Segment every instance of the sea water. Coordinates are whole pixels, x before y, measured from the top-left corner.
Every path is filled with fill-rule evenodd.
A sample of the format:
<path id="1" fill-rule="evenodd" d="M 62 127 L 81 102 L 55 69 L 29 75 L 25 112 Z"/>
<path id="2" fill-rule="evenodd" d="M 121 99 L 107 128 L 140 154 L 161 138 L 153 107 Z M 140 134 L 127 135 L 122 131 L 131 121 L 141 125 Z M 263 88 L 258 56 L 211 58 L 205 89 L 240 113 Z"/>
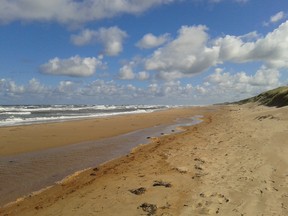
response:
<path id="1" fill-rule="evenodd" d="M 116 115 L 127 114 L 146 113 L 169 108 L 172 108 L 172 106 L 155 105 L 0 105 L 0 126 L 10 126 L 30 124 L 50 122 L 54 122 L 79 119 L 101 117 Z"/>

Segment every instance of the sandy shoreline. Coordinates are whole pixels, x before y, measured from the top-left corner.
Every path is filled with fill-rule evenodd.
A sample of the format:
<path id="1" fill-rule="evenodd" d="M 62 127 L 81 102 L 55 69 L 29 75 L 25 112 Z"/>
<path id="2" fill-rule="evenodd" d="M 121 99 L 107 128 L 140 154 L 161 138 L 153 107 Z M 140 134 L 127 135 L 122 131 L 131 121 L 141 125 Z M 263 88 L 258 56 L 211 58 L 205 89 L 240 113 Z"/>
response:
<path id="1" fill-rule="evenodd" d="M 178 118 L 184 118 L 191 117 L 201 108 L 179 108 L 153 112 L 152 113 L 138 114 L 123 115 L 72 121 L 60 122 L 56 123 L 36 124 L 21 126 L 0 127 L 0 135 L 1 139 L 0 148 L 0 156 L 12 155 L 27 152 L 35 151 L 83 142 L 91 141 L 105 138 L 115 136 L 133 131 L 158 125 L 171 123 Z"/>
<path id="2" fill-rule="evenodd" d="M 129 153 L 131 149 L 140 144 L 149 143 L 148 136 L 161 136 L 161 134 L 170 133 L 172 129 L 176 132 L 175 128 L 177 124 L 182 124 L 194 122 L 190 118 L 195 115 L 198 108 L 179 108 L 160 111 L 154 113 L 127 115 L 118 116 L 107 118 L 101 118 L 57 123 L 41 124 L 1 128 L 0 129 L 3 138 L 0 146 L 3 146 L 1 153 L 7 153 L 0 157 L 0 171 L 1 175 L 0 184 L 0 206 L 1 206 L 18 198 L 51 185 L 67 176 L 72 174 L 77 171 L 98 165 L 106 161 Z M 77 130 L 79 132 L 73 134 L 75 139 L 71 140 L 71 131 Z M 55 138 L 58 138 L 55 144 Z M 92 141 L 85 141 L 88 140 L 93 139 Z"/>
<path id="3" fill-rule="evenodd" d="M 66 180 L 42 193 L 28 198 L 11 206 L 1 209 L 0 213 L 4 215 L 121 215 L 243 215 L 288 215 L 288 113 L 288 108 L 271 108 L 251 106 L 226 106 L 215 112 L 207 112 L 204 108 L 196 114 L 205 113 L 204 122 L 198 125 L 188 127 L 185 132 L 157 138 L 150 144 L 136 148 L 131 154 L 86 171 Z"/>

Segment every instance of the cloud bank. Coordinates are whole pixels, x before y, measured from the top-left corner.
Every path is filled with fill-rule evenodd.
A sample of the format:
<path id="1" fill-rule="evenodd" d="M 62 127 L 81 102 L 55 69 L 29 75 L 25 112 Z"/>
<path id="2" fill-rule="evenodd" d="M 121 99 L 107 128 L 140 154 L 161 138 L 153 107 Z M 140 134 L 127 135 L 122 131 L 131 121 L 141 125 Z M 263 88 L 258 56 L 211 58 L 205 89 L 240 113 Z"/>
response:
<path id="1" fill-rule="evenodd" d="M 100 103 L 103 101 L 121 104 L 131 101 L 135 103 L 147 103 L 184 104 L 209 104 L 219 102 L 235 101 L 255 95 L 263 91 L 277 87 L 284 84 L 277 69 L 273 69 L 262 66 L 258 69 L 254 75 L 250 75 L 244 71 L 233 73 L 221 68 L 216 68 L 213 74 L 207 75 L 197 86 L 190 83 L 183 83 L 180 81 L 172 80 L 165 82 L 158 82 L 154 81 L 149 84 L 138 87 L 132 84 L 120 84 L 114 81 L 94 80 L 83 83 L 79 83 L 67 80 L 59 82 L 57 86 L 48 86 L 33 78 L 26 84 L 17 84 L 15 81 L 7 79 L 0 79 L 0 96 L 4 101 L 9 98 L 10 102 L 14 100 L 18 103 L 27 95 L 39 98 L 38 102 L 49 101 L 54 101 L 58 99 L 63 103 L 73 102 L 76 98 L 78 100 L 96 101 Z M 139 77 L 140 73 L 134 74 L 135 78 Z"/>

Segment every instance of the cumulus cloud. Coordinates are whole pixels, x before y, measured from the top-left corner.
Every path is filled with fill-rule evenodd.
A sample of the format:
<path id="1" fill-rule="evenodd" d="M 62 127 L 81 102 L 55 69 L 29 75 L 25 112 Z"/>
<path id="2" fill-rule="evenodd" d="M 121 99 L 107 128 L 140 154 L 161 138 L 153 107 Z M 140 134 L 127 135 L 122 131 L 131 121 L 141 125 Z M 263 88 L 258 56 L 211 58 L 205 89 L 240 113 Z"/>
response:
<path id="1" fill-rule="evenodd" d="M 59 92 L 60 94 L 65 93 L 63 94 L 68 94 L 72 95 L 75 94 L 75 90 L 77 86 L 78 88 L 77 84 L 73 83 L 75 82 L 70 81 L 66 80 L 68 81 L 60 81 L 58 87 L 56 88 L 56 92 Z"/>
<path id="2" fill-rule="evenodd" d="M 51 88 L 41 83 L 41 82 L 34 78 L 30 79 L 27 84 L 19 84 L 12 80 L 8 79 L 0 79 L 0 100 L 3 102 L 8 101 L 10 104 L 12 100 L 14 103 L 18 103 L 22 100 L 26 104 L 31 98 L 35 99 L 40 98 L 44 99 L 50 96 L 52 91 L 51 92 Z"/>
<path id="3" fill-rule="evenodd" d="M 131 103 L 131 101 L 139 103 L 144 103 L 189 104 L 207 104 L 212 103 L 238 100 L 253 96 L 263 91 L 277 87 L 281 85 L 280 74 L 278 70 L 269 68 L 263 66 L 258 69 L 255 74 L 250 74 L 243 72 L 232 73 L 224 69 L 218 68 L 210 75 L 205 78 L 202 83 L 195 85 L 190 83 L 173 80 L 165 82 L 158 82 L 155 80 L 147 86 L 143 85 L 140 87 L 135 86 L 130 83 L 126 84 L 120 84 L 114 81 L 95 80 L 90 82 L 76 83 L 68 80 L 59 82 L 57 86 L 48 86 L 35 79 L 31 79 L 27 84 L 19 84 L 12 80 L 0 79 L 0 97 L 1 101 L 10 101 L 25 102 L 32 96 L 35 101 L 51 101 L 73 102 L 80 99 L 87 102 L 92 103 L 96 101 L 99 103 Z M 135 74 L 135 79 L 139 75 Z"/>
<path id="4" fill-rule="evenodd" d="M 18 85 L 14 82 L 16 81 L 5 79 L 1 79 L 0 82 L 0 95 L 13 96 L 21 94 L 26 91 L 23 85 Z"/>
<path id="5" fill-rule="evenodd" d="M 56 75 L 68 76 L 75 77 L 85 77 L 93 75 L 96 71 L 97 67 L 102 65 L 102 61 L 100 59 L 93 57 L 82 58 L 79 56 L 75 56 L 67 59 L 61 59 L 57 57 L 56 57 L 50 60 L 46 63 L 40 66 L 40 71 L 45 74 Z"/>
<path id="6" fill-rule="evenodd" d="M 169 43 L 162 47 L 157 49 L 152 55 L 152 56 L 146 59 L 145 66 L 146 70 L 152 70 L 161 72 L 163 75 L 167 74 L 167 76 L 175 75 L 177 79 L 179 74 L 188 76 L 202 72 L 213 66 L 217 63 L 218 53 L 217 47 L 208 47 L 207 44 L 208 40 L 207 27 L 202 25 L 197 26 L 182 26 L 178 32 L 177 38 L 173 40 Z"/>
<path id="7" fill-rule="evenodd" d="M 179 79 L 185 77 L 191 77 L 196 74 L 206 71 L 212 67 L 219 66 L 230 62 L 240 64 L 251 62 L 259 62 L 265 65 L 265 67 L 274 69 L 288 68 L 288 20 L 271 32 L 263 36 L 254 31 L 240 36 L 228 35 L 217 38 L 210 38 L 208 34 L 208 28 L 202 25 L 194 26 L 183 26 L 179 29 L 176 37 L 152 52 L 151 56 L 138 60 L 137 67 L 141 66 L 140 71 L 146 71 L 153 75 L 153 77 L 163 79 L 167 81 Z M 133 70 L 136 65 L 129 65 L 121 68 L 121 77 L 124 79 L 135 79 L 137 76 Z"/>
<path id="8" fill-rule="evenodd" d="M 40 94 L 44 93 L 48 91 L 48 87 L 40 83 L 37 79 L 33 78 L 29 81 L 29 82 L 27 86 L 25 88 L 25 92 L 31 93 L 34 94 Z"/>
<path id="9" fill-rule="evenodd" d="M 137 42 L 136 46 L 142 49 L 148 49 L 157 47 L 165 43 L 170 40 L 170 38 L 169 34 L 165 34 L 158 36 L 153 35 L 152 33 L 147 33 L 149 34 L 144 35 L 142 39 L 141 40 Z"/>
<path id="10" fill-rule="evenodd" d="M 119 78 L 125 80 L 131 80 L 135 78 L 135 75 L 133 71 L 133 62 L 128 64 L 127 64 L 121 67 L 119 73 Z"/>
<path id="11" fill-rule="evenodd" d="M 134 72 L 133 68 L 135 65 L 135 63 L 134 62 L 130 62 L 127 64 L 122 66 L 119 71 L 119 79 L 126 80 L 131 80 L 136 79 L 141 81 L 148 80 L 150 78 L 150 74 L 149 73 L 145 71 L 141 71 L 137 73 Z"/>
<path id="12" fill-rule="evenodd" d="M 264 62 L 267 66 L 272 67 L 279 68 L 288 67 L 288 63 L 287 59 L 288 53 L 288 42 L 287 44 L 288 36 L 288 21 L 286 21 L 277 28 L 272 32 L 268 33 L 265 37 L 256 39 L 256 41 L 248 42 L 243 41 L 241 37 L 233 36 L 228 35 L 223 38 L 218 39 L 215 44 L 219 47 L 219 62 L 228 61 L 239 63 L 249 62 L 254 61 L 260 61 Z"/>
<path id="13" fill-rule="evenodd" d="M 138 68 L 139 65 L 142 64 L 142 59 L 136 58 L 134 58 L 134 59 L 128 62 L 127 62 L 119 69 L 118 78 L 124 80 L 134 80 L 136 79 L 142 81 L 148 80 L 150 78 L 150 74 L 146 71 L 143 71 L 137 72 Z M 136 69 L 136 73 L 135 71 Z"/>
<path id="14" fill-rule="evenodd" d="M 83 29 L 79 34 L 75 34 L 71 36 L 71 42 L 75 45 L 79 46 L 83 46 L 89 44 L 95 43 L 97 41 L 97 37 L 98 33 L 97 31 L 88 29 Z"/>
<path id="15" fill-rule="evenodd" d="M 275 88 L 281 85 L 280 78 L 280 74 L 278 70 L 269 68 L 263 66 L 253 75 L 249 75 L 245 72 L 240 72 L 232 74 L 233 73 L 225 72 L 223 69 L 217 68 L 214 73 L 206 78 L 206 86 L 202 86 L 206 89 L 207 96 L 212 97 L 218 98 L 218 101 L 229 101 L 238 100 L 253 96 L 263 91 Z"/>
<path id="16" fill-rule="evenodd" d="M 76 45 L 81 46 L 89 44 L 98 43 L 102 44 L 104 48 L 104 53 L 110 56 L 114 56 L 119 54 L 123 49 L 123 43 L 124 39 L 128 36 L 127 33 L 116 26 L 112 26 L 114 27 L 106 28 L 100 28 L 98 31 L 94 30 L 86 29 L 82 30 L 79 34 L 72 35 L 71 38 L 72 43 Z"/>
<path id="17" fill-rule="evenodd" d="M 138 14 L 151 8 L 157 6 L 174 2 L 175 0 L 147 0 L 143 1 L 135 0 L 118 0 L 113 2 L 113 5 L 110 0 L 61 0 L 51 0 L 47 1 L 29 0 L 24 1 L 22 0 L 2 0 L 0 7 L 0 22 L 7 23 L 19 20 L 22 21 L 54 21 L 66 24 L 76 23 L 76 24 L 113 17 L 123 14 Z"/>
<path id="18" fill-rule="evenodd" d="M 225 61 L 230 61 L 238 63 L 242 63 L 250 60 L 249 56 L 251 52 L 255 47 L 255 43 L 251 42 L 245 43 L 241 38 L 241 37 L 228 35 L 223 38 L 219 38 L 216 42 L 216 46 L 220 47 L 219 48 L 219 56 L 218 63 L 222 63 Z"/>
<path id="19" fill-rule="evenodd" d="M 12 101 L 19 103 L 19 102 L 26 103 L 33 97 L 34 103 L 37 102 L 57 101 L 66 102 L 72 102 L 76 99 L 78 102 L 83 99 L 84 101 L 87 99 L 94 101 L 96 99 L 98 103 L 100 99 L 101 100 L 111 100 L 111 102 L 120 102 L 124 99 L 130 99 L 136 97 L 138 94 L 139 89 L 130 84 L 126 85 L 119 85 L 113 81 L 95 80 L 89 83 L 76 83 L 68 80 L 66 81 L 61 81 L 55 86 L 48 86 L 44 84 L 33 78 L 25 84 L 19 84 L 12 80 L 4 79 L 0 79 L 0 98 L 2 102 L 5 101 L 11 102 Z"/>
<path id="20" fill-rule="evenodd" d="M 110 101 L 115 104 L 118 103 L 122 103 L 120 104 L 127 103 L 131 102 L 131 98 L 135 103 L 135 99 L 137 99 L 143 90 L 138 88 L 131 84 L 123 85 L 118 84 L 114 81 L 112 81 L 96 80 L 86 85 L 81 87 L 81 89 L 80 93 L 82 97 L 89 97 L 96 98 L 100 100 Z"/>

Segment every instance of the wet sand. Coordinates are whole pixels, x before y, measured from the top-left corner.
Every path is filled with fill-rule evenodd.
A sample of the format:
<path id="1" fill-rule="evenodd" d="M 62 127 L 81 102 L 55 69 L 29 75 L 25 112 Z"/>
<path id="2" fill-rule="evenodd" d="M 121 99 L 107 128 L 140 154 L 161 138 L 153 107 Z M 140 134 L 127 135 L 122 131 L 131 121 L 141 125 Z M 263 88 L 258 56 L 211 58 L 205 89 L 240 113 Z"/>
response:
<path id="1" fill-rule="evenodd" d="M 246 106 L 224 106 L 213 112 L 208 112 L 203 108 L 200 114 L 204 114 L 203 122 L 197 125 L 186 127 L 186 131 L 157 138 L 150 144 L 137 147 L 128 155 L 69 177 L 53 187 L 1 209 L 0 213 L 4 215 L 122 215 L 246 215 L 288 215 L 288 108 L 270 108 L 252 105 Z"/>
<path id="2" fill-rule="evenodd" d="M 78 143 L 92 141 L 124 134 L 133 131 L 154 126 L 173 123 L 177 119 L 188 118 L 198 114 L 197 111 L 201 108 L 194 107 L 190 108 L 186 108 L 172 109 L 143 114 L 136 114 L 107 117 L 83 120 L 62 122 L 57 123 L 37 124 L 23 126 L 5 127 L 0 127 L 0 135 L 1 139 L 0 146 L 0 156 L 4 156 L 35 151 Z"/>
<path id="3" fill-rule="evenodd" d="M 60 147 L 25 153 L 10 156 L 0 157 L 0 171 L 1 175 L 0 186 L 0 206 L 13 201 L 20 197 L 30 194 L 30 193 L 52 185 L 56 182 L 61 180 L 65 177 L 74 173 L 74 172 L 92 167 L 99 166 L 100 164 L 124 155 L 128 154 L 132 149 L 141 144 L 146 144 L 151 141 L 146 137 L 158 137 L 167 134 L 180 132 L 179 127 L 185 125 L 189 125 L 196 124 L 202 121 L 196 117 L 179 120 L 180 119 L 170 124 L 161 125 L 139 130 L 109 138 L 100 139 L 98 140 L 62 146 Z"/>
<path id="4" fill-rule="evenodd" d="M 180 125 L 191 124 L 198 121 L 191 118 L 191 109 L 179 109 L 175 110 L 158 111 L 148 114 L 119 116 L 110 118 L 103 118 L 90 120 L 48 124 L 31 125 L 19 127 L 0 128 L 0 132 L 11 132 L 4 136 L 8 140 L 3 139 L 2 145 L 10 154 L 12 150 L 18 154 L 0 156 L 0 171 L 1 175 L 0 184 L 0 206 L 13 201 L 22 196 L 31 194 L 31 192 L 36 191 L 51 185 L 67 176 L 72 174 L 77 171 L 100 165 L 102 163 L 127 154 L 135 147 L 140 144 L 146 144 L 150 142 L 146 137 L 161 136 L 164 134 L 177 132 L 176 128 Z M 77 143 L 74 141 L 70 143 L 60 142 L 57 148 L 52 146 L 55 136 L 61 138 L 69 137 L 71 132 L 80 125 L 79 136 L 91 137 L 96 140 Z M 106 138 L 111 133 L 110 128 L 115 128 L 112 134 L 116 134 L 132 130 L 131 125 L 135 126 L 131 132 Z M 27 152 L 19 153 L 16 151 L 24 147 Z M 11 142 L 16 137 L 18 137 L 17 142 Z M 47 133 L 46 128 L 50 128 L 50 134 Z M 139 128 L 150 126 L 150 128 L 139 129 Z M 151 120 L 152 116 L 157 122 Z M 115 122 L 117 122 L 118 127 L 115 127 Z M 36 130 L 36 134 L 30 134 Z M 13 144 L 9 146 L 9 141 Z M 63 142 L 67 139 L 61 139 Z M 93 131 L 88 129 L 93 128 Z M 8 143 L 5 147 L 5 142 Z"/>

